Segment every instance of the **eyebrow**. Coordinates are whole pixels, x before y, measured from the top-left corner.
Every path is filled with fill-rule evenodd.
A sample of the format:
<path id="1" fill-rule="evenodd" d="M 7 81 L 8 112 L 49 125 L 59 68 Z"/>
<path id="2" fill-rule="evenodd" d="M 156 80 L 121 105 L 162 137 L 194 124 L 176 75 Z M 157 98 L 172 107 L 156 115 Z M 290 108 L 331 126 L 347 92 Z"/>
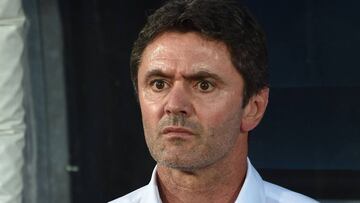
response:
<path id="1" fill-rule="evenodd" d="M 212 78 L 218 81 L 223 83 L 224 82 L 218 74 L 217 76 L 217 74 L 202 70 L 203 71 L 199 71 L 195 73 L 187 75 L 188 76 L 183 76 L 188 80 L 192 80 L 192 81 L 196 80 L 200 80 L 208 78 Z"/>
<path id="2" fill-rule="evenodd" d="M 218 75 L 214 73 L 209 72 L 209 71 L 202 70 L 197 72 L 189 74 L 183 77 L 187 80 L 193 81 L 200 80 L 208 78 L 212 78 L 222 83 L 224 83 L 223 79 Z M 150 79 L 148 78 L 157 77 L 172 78 L 173 76 L 164 72 L 160 69 L 154 69 L 146 73 L 145 77 L 145 81 L 146 80 Z"/>
<path id="3" fill-rule="evenodd" d="M 160 69 L 154 69 L 146 73 L 145 78 L 145 80 L 148 80 L 149 78 L 156 77 L 160 77 L 171 78 L 170 74 L 167 74 Z"/>

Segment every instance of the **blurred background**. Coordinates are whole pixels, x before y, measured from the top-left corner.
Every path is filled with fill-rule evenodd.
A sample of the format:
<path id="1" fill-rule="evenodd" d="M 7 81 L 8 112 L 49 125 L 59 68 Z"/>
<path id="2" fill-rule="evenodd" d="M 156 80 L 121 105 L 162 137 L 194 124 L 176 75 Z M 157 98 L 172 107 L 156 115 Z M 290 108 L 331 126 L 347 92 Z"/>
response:
<path id="1" fill-rule="evenodd" d="M 140 111 L 133 92 L 129 70 L 129 58 L 132 45 L 149 14 L 161 5 L 163 1 L 134 0 L 130 1 L 106 0 L 23 0 L 22 5 L 27 21 L 25 25 L 24 81 L 26 121 L 24 183 L 23 201 L 30 203 L 60 202 L 87 203 L 106 202 L 147 184 L 155 164 L 148 152 L 143 136 Z M 359 59 L 360 35 L 360 1 L 311 0 L 295 1 L 277 0 L 273 1 L 259 0 L 245 0 L 247 4 L 267 33 L 270 64 L 271 81 L 270 102 L 266 115 L 258 128 L 250 136 L 250 158 L 264 179 L 325 202 L 360 202 L 360 74 Z"/>

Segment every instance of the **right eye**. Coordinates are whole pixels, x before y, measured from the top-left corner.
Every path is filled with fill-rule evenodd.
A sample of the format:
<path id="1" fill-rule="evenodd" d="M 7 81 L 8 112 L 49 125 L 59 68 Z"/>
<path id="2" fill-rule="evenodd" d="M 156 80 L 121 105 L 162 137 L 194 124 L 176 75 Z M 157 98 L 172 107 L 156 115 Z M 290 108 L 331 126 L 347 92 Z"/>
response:
<path id="1" fill-rule="evenodd" d="M 152 89 L 153 90 L 157 92 L 159 92 L 167 88 L 168 88 L 168 86 L 167 82 L 161 79 L 158 79 L 151 81 L 150 85 Z"/>

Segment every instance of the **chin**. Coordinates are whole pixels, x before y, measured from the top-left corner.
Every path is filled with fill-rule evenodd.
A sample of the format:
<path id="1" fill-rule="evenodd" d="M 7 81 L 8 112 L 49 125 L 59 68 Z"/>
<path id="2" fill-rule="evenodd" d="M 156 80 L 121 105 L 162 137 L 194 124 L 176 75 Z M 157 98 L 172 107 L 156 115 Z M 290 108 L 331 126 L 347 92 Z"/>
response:
<path id="1" fill-rule="evenodd" d="M 158 164 L 168 168 L 177 169 L 175 170 L 185 171 L 189 172 L 204 168 L 210 165 L 210 164 L 205 163 L 204 160 L 200 160 L 196 159 L 188 160 L 170 159 L 163 159 L 156 162 L 158 163 Z"/>
<path id="2" fill-rule="evenodd" d="M 157 162 L 161 165 L 167 168 L 176 169 L 176 170 L 185 171 L 189 172 L 194 171 L 199 168 L 197 167 L 199 166 L 194 165 L 178 163 L 170 162 Z"/>

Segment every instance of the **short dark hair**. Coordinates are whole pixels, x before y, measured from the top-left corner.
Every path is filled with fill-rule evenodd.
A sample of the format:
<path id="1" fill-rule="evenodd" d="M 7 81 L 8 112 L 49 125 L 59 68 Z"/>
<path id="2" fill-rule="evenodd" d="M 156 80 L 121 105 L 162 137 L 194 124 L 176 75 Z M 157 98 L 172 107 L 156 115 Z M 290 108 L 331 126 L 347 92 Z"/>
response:
<path id="1" fill-rule="evenodd" d="M 139 66 L 144 49 L 160 34 L 169 31 L 184 32 L 196 32 L 207 38 L 225 43 L 230 53 L 232 62 L 243 78 L 245 82 L 243 107 L 247 104 L 250 98 L 268 85 L 267 51 L 266 44 L 265 35 L 261 28 L 244 5 L 239 5 L 236 1 L 228 0 L 170 0 L 148 17 L 146 24 L 139 34 L 133 46 L 130 61 L 130 68 L 131 76 L 135 90 L 137 92 L 137 78 Z"/>

